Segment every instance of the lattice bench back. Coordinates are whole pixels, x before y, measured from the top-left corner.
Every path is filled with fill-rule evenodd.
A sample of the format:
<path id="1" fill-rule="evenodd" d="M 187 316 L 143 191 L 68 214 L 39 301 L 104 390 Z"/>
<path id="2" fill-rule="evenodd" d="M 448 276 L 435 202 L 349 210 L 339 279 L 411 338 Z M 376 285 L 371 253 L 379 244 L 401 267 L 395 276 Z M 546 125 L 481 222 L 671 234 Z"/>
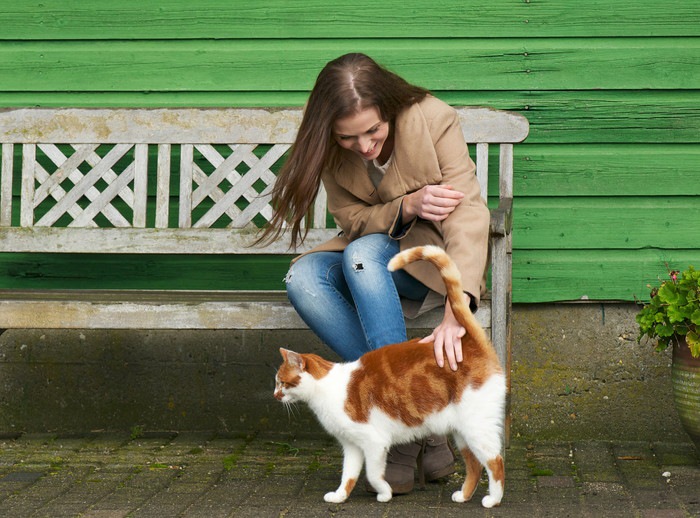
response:
<path id="1" fill-rule="evenodd" d="M 256 230 L 272 216 L 268 193 L 275 179 L 275 173 L 293 140 L 302 115 L 299 109 L 11 109 L 0 112 L 0 141 L 2 145 L 2 174 L 0 188 L 0 251 L 106 253 L 286 253 L 288 245 L 282 240 L 263 249 L 248 247 Z M 528 122 L 519 115 L 482 108 L 459 108 L 466 141 L 475 144 L 478 175 L 485 198 L 488 190 L 488 145 L 494 143 L 500 144 L 500 198 L 512 197 L 512 144 L 526 138 Z M 305 249 L 323 241 L 338 230 L 328 227 L 325 193 L 319 193 Z"/>

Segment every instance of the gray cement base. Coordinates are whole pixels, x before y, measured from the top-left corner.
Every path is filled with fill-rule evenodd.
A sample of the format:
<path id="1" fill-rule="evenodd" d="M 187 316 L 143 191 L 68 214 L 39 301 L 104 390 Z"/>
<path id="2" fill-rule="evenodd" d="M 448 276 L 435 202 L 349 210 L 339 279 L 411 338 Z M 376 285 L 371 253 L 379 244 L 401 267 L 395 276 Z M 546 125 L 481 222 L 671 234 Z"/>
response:
<path id="1" fill-rule="evenodd" d="M 288 413 L 272 396 L 279 346 L 336 359 L 311 332 L 189 331 L 88 331 L 8 330 L 0 336 L 0 433 L 10 435 L 25 432 L 82 433 L 92 431 L 125 431 L 137 434 L 149 431 L 310 431 L 320 429 L 309 412 L 301 406 Z M 512 437 L 528 440 L 580 440 L 689 441 L 678 420 L 672 400 L 669 353 L 654 353 L 652 345 L 636 344 L 635 304 L 587 304 L 519 305 L 515 307 L 512 365 Z"/>

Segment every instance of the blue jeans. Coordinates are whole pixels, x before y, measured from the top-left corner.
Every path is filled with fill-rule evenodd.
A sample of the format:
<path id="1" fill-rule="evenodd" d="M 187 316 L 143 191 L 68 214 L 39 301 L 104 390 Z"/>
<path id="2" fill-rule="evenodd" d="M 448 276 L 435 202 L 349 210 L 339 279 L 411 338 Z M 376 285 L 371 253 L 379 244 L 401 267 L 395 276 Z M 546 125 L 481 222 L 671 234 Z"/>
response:
<path id="1" fill-rule="evenodd" d="M 351 242 L 343 252 L 315 252 L 302 257 L 292 265 L 286 278 L 287 296 L 302 319 L 317 336 L 346 361 L 353 361 L 366 352 L 388 344 L 402 342 L 407 339 L 404 319 L 399 296 L 421 301 L 428 292 L 428 288 L 403 270 L 392 272 L 387 270 L 388 261 L 399 251 L 399 243 L 383 234 L 370 234 Z"/>

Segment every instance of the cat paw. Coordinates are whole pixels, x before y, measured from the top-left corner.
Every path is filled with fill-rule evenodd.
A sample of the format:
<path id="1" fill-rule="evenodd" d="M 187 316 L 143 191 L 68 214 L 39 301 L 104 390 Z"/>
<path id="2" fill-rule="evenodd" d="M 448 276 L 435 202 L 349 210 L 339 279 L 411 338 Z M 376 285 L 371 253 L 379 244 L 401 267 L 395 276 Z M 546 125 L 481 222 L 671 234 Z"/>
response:
<path id="1" fill-rule="evenodd" d="M 452 495 L 452 501 L 458 503 L 463 503 L 467 501 L 467 499 L 465 499 L 463 491 L 459 490 L 461 491 L 455 491 Z"/>
<path id="2" fill-rule="evenodd" d="M 486 495 L 482 500 L 482 506 L 486 508 L 492 508 L 492 507 L 500 505 L 500 499 L 495 498 L 490 495 Z"/>
<path id="3" fill-rule="evenodd" d="M 387 492 L 383 493 L 378 493 L 377 496 L 377 501 L 380 502 L 384 503 L 390 501 L 392 498 L 392 494 L 391 492 L 385 493 Z"/>
<path id="4" fill-rule="evenodd" d="M 330 492 L 324 495 L 324 501 L 330 503 L 342 503 L 347 499 L 347 495 L 343 492 L 335 491 L 337 492 Z"/>

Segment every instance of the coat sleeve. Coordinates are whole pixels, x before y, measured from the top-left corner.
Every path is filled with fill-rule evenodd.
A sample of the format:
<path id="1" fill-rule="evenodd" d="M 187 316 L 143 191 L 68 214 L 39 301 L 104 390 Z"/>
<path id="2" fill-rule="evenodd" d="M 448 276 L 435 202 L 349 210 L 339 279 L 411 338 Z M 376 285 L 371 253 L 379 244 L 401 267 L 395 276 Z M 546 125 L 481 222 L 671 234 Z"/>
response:
<path id="1" fill-rule="evenodd" d="M 336 182 L 333 175 L 329 174 L 323 176 L 324 185 L 328 196 L 328 209 L 334 217 L 338 225 L 343 231 L 348 239 L 352 240 L 371 233 L 383 233 L 392 234 L 400 223 L 399 218 L 402 198 L 383 203 L 372 204 L 359 198 Z"/>

